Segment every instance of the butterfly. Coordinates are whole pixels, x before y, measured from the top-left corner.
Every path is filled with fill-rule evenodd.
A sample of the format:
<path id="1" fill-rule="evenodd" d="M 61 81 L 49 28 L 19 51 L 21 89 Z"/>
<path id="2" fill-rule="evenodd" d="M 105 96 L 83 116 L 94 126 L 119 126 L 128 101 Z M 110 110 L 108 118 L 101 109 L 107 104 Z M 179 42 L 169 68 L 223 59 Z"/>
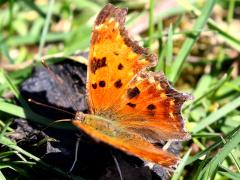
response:
<path id="1" fill-rule="evenodd" d="M 73 122 L 73 124 L 95 139 L 99 140 L 125 152 L 168 168 L 174 167 L 178 163 L 179 158 L 172 154 L 154 145 L 156 143 L 161 141 L 176 140 L 178 141 L 190 139 L 190 135 L 184 130 L 184 122 L 181 115 L 181 108 L 183 103 L 190 98 L 190 95 L 178 92 L 170 86 L 163 73 L 157 72 L 151 72 L 147 69 L 156 65 L 157 61 L 156 55 L 152 54 L 146 49 L 140 46 L 128 36 L 128 33 L 124 26 L 127 9 L 115 7 L 108 3 L 101 11 L 97 17 L 95 23 L 92 33 L 88 60 L 87 79 L 87 99 L 90 110 L 90 114 L 85 114 L 81 112 L 77 112 Z"/>

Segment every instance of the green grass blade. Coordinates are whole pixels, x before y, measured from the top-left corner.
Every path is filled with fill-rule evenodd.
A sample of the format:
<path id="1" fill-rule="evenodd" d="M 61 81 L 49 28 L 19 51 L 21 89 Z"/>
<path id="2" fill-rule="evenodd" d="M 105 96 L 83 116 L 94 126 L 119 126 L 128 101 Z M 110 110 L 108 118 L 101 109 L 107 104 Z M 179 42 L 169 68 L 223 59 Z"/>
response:
<path id="1" fill-rule="evenodd" d="M 32 9 L 36 11 L 42 18 L 46 18 L 46 14 L 33 2 L 35 1 L 27 0 L 23 0 L 24 3 Z"/>
<path id="2" fill-rule="evenodd" d="M 40 161 L 40 158 L 37 157 L 29 153 L 16 145 L 16 143 L 15 143 L 9 139 L 5 137 L 2 137 L 0 140 L 0 144 L 1 144 L 10 148 L 11 149 L 15 150 L 20 153 L 36 161 Z"/>
<path id="3" fill-rule="evenodd" d="M 53 121 L 49 119 L 39 115 L 35 113 L 29 109 L 25 109 L 19 106 L 9 103 L 2 101 L 0 101 L 0 111 L 10 114 L 11 114 L 18 117 L 31 120 L 31 121 L 47 126 L 53 122 Z M 59 129 L 72 130 L 77 129 L 72 126 L 72 125 L 65 123 L 56 123 L 50 126 Z"/>
<path id="4" fill-rule="evenodd" d="M 7 84 L 8 86 L 19 101 L 20 101 L 21 105 L 27 109 L 30 109 L 28 105 L 24 99 L 21 95 L 18 89 L 14 84 L 11 79 L 4 70 L 1 70 L 0 72 L 0 76 L 4 78 L 4 80 Z"/>
<path id="5" fill-rule="evenodd" d="M 202 99 L 207 97 L 218 90 L 221 87 L 229 80 L 231 76 L 230 77 L 230 73 L 227 73 L 229 74 L 223 76 L 220 81 L 219 81 L 214 85 L 212 87 L 208 88 L 208 90 L 198 97 L 192 101 L 192 103 L 187 105 L 182 109 L 185 110 L 191 106 L 191 109 L 193 109 Z M 206 83 L 206 80 L 205 81 Z"/>
<path id="6" fill-rule="evenodd" d="M 205 95 L 208 90 L 209 92 L 209 87 L 211 87 L 211 84 L 213 80 L 212 76 L 207 74 L 204 74 L 200 79 L 198 82 L 196 87 L 193 93 L 194 99 L 194 101 L 192 101 L 192 106 L 193 104 L 197 98 L 198 98 Z"/>
<path id="7" fill-rule="evenodd" d="M 173 177 L 172 175 L 172 180 L 176 180 L 180 179 L 181 174 L 185 166 L 190 155 L 192 149 L 190 148 L 186 153 L 182 159 L 180 163 L 175 171 Z"/>
<path id="8" fill-rule="evenodd" d="M 160 55 L 158 61 L 158 63 L 155 69 L 156 72 L 163 71 L 166 75 L 165 68 L 166 65 L 165 56 L 167 48 L 167 46 L 164 46 L 162 49 L 160 54 L 158 55 Z"/>
<path id="9" fill-rule="evenodd" d="M 2 180 L 6 180 L 6 179 L 2 172 L 0 170 L 0 179 Z"/>
<path id="10" fill-rule="evenodd" d="M 41 161 L 41 159 L 37 157 L 26 151 L 20 147 L 15 144 L 17 143 L 15 143 L 9 139 L 5 137 L 2 137 L 0 140 L 0 144 L 1 144 L 10 148 L 11 149 L 15 150 L 20 153 L 38 162 L 43 166 L 46 168 L 50 168 L 52 170 L 56 173 L 61 175 L 66 178 L 69 178 L 69 175 L 61 170 L 57 168 L 53 167 L 50 165 Z"/>
<path id="11" fill-rule="evenodd" d="M 149 35 L 148 45 L 147 46 L 151 49 L 152 46 L 151 46 L 153 42 L 154 26 L 154 3 L 155 5 L 154 1 L 156 0 L 150 0 L 149 15 L 149 29 L 148 34 L 149 32 L 148 36 Z"/>
<path id="12" fill-rule="evenodd" d="M 6 43 L 6 40 L 5 39 L 1 37 L 1 33 L 0 35 L 0 51 L 3 56 L 5 56 L 9 63 L 13 64 L 14 62 L 14 61 L 11 57 L 9 53 L 8 47 Z"/>
<path id="13" fill-rule="evenodd" d="M 225 167 L 221 165 L 219 167 L 219 174 L 223 175 L 223 176 L 233 180 L 239 180 L 240 178 L 240 173 L 236 173 L 231 171 Z"/>
<path id="14" fill-rule="evenodd" d="M 173 59 L 173 28 L 172 24 L 171 24 L 168 31 L 167 47 L 166 58 L 166 62 L 165 71 L 168 78 L 169 76 L 170 75 L 172 70 L 174 70 L 171 67 L 171 66 Z"/>
<path id="15" fill-rule="evenodd" d="M 192 130 L 192 133 L 196 133 L 200 131 L 210 125 L 226 115 L 235 109 L 240 106 L 240 95 L 239 97 L 225 105 L 218 110 L 212 113 L 206 118 L 199 122 L 196 127 Z"/>
<path id="16" fill-rule="evenodd" d="M 238 171 L 239 173 L 240 171 L 240 163 L 239 165 L 240 161 L 239 163 L 236 156 L 233 152 L 230 152 L 229 155 L 230 158 L 236 167 Z M 225 139 L 221 136 L 221 138 L 224 144 L 226 143 Z"/>
<path id="17" fill-rule="evenodd" d="M 26 179 L 30 179 L 30 177 L 27 173 L 26 170 L 21 167 L 21 168 L 16 165 L 15 165 L 12 163 L 8 163 L 4 162 L 4 164 L 2 163 L 0 163 L 0 169 L 10 169 L 18 173 L 18 174 Z"/>
<path id="18" fill-rule="evenodd" d="M 229 172 L 225 172 L 219 171 L 219 173 L 225 177 L 230 179 L 233 180 L 239 180 L 240 178 L 240 174 L 239 173 Z"/>
<path id="19" fill-rule="evenodd" d="M 235 37 L 235 36 L 230 34 L 228 29 L 216 23 L 210 18 L 209 18 L 207 23 L 210 29 L 211 29 L 217 32 L 220 37 L 229 45 L 239 51 L 240 51 L 240 40 Z M 192 11 L 196 16 L 200 16 L 201 13 L 200 10 L 187 1 L 184 0 L 184 3 L 181 3 L 183 6 L 184 7 L 190 11 Z M 183 0 L 179 0 L 181 1 Z"/>
<path id="20" fill-rule="evenodd" d="M 4 151 L 6 152 L 1 152 L 0 155 L 0 159 L 14 155 L 18 152 L 16 151 Z"/>
<path id="21" fill-rule="evenodd" d="M 240 130 L 237 130 L 239 131 L 235 132 L 230 140 L 228 140 L 221 150 L 216 154 L 204 168 L 200 174 L 200 176 L 204 176 L 209 178 L 213 178 L 212 176 L 215 172 L 219 164 L 223 163 L 222 162 L 229 154 L 240 142 Z"/>
<path id="22" fill-rule="evenodd" d="M 211 28 L 213 30 L 217 31 L 219 36 L 223 38 L 227 44 L 228 44 L 232 47 L 239 51 L 240 51 L 240 40 L 233 36 L 234 35 L 229 34 L 229 32 L 223 28 L 219 27 L 219 25 L 214 22 L 214 21 L 210 19 L 208 23 L 209 28 Z"/>
<path id="23" fill-rule="evenodd" d="M 162 20 L 160 20 L 160 23 L 159 21 L 157 28 L 158 26 L 158 45 L 159 43 L 158 52 L 158 61 L 157 65 L 154 70 L 155 71 L 157 72 L 162 71 L 164 72 L 164 59 L 166 50 L 166 46 L 163 45 L 163 29 Z"/>
<path id="24" fill-rule="evenodd" d="M 176 58 L 175 62 L 172 67 L 172 72 L 170 75 L 170 81 L 173 83 L 175 83 L 180 75 L 183 65 L 194 44 L 197 40 L 198 36 L 199 38 L 200 33 L 207 22 L 208 19 L 211 14 L 213 8 L 216 2 L 216 0 L 210 0 L 206 1 L 205 5 L 200 15 L 194 25 L 192 31 L 195 31 L 196 33 L 186 39 Z M 177 1 L 183 3 L 186 1 L 184 0 L 179 0 Z"/>
<path id="25" fill-rule="evenodd" d="M 7 121 L 4 127 L 0 132 L 0 139 L 3 137 L 11 123 L 12 122 L 11 119 Z"/>
<path id="26" fill-rule="evenodd" d="M 227 22 L 230 23 L 232 22 L 233 16 L 234 14 L 235 0 L 229 0 L 229 4 L 227 18 Z"/>
<path id="27" fill-rule="evenodd" d="M 191 164 L 198 159 L 207 154 L 218 147 L 224 144 L 223 143 L 223 142 L 221 138 L 219 136 L 219 139 L 215 141 L 217 142 L 208 147 L 204 150 L 200 152 L 192 157 L 189 158 L 187 162 L 187 165 Z M 239 126 L 236 128 L 228 134 L 225 138 L 225 140 L 231 138 L 233 134 L 235 134 L 240 128 L 240 126 Z"/>
<path id="28" fill-rule="evenodd" d="M 25 115 L 25 110 L 21 107 L 13 104 L 1 101 L 0 102 L 0 111 L 10 114 L 11 114 L 18 117 L 23 118 L 27 118 L 26 113 Z"/>
<path id="29" fill-rule="evenodd" d="M 48 31 L 51 20 L 53 8 L 54 6 L 54 0 L 50 0 L 48 8 L 48 10 L 45 23 L 44 26 L 41 36 L 39 48 L 38 55 L 38 61 L 41 58 L 44 45 L 45 45 L 46 38 Z"/>

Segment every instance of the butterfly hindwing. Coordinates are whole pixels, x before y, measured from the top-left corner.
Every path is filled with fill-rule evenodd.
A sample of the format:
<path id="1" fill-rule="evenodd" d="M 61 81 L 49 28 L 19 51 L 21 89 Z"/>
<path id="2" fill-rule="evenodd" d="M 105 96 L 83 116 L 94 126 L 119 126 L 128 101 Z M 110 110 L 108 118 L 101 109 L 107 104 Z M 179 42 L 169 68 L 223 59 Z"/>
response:
<path id="1" fill-rule="evenodd" d="M 189 138 L 189 134 L 185 131 L 184 126 L 184 122 L 181 115 L 181 106 L 186 100 L 190 98 L 189 94 L 180 93 L 172 88 L 162 73 L 146 72 L 141 72 L 130 82 L 126 92 L 121 98 L 121 103 L 115 105 L 115 109 L 118 119 L 121 123 L 125 127 L 138 133 L 154 142 L 158 142 L 162 140 L 185 140 Z"/>

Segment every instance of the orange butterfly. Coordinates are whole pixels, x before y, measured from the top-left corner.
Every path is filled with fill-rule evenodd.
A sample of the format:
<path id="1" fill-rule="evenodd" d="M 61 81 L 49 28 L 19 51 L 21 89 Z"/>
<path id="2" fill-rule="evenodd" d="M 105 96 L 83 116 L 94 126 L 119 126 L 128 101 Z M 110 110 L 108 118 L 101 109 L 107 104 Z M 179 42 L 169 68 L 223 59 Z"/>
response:
<path id="1" fill-rule="evenodd" d="M 91 114 L 84 114 L 81 112 L 77 112 L 73 124 L 94 138 L 102 141 L 114 147 L 141 158 L 161 165 L 168 168 L 174 166 L 178 162 L 179 158 L 174 155 L 155 146 L 153 143 L 171 140 L 187 140 L 190 136 L 184 129 L 184 123 L 181 114 L 181 106 L 190 96 L 186 94 L 180 93 L 172 88 L 162 73 L 148 72 L 147 69 L 156 65 L 157 57 L 153 54 L 149 54 L 148 50 L 141 47 L 129 38 L 124 26 L 127 9 L 117 8 L 109 4 L 102 9 L 97 18 L 95 24 L 92 34 L 89 56 L 87 88 L 88 98 L 88 103 L 90 108 Z"/>

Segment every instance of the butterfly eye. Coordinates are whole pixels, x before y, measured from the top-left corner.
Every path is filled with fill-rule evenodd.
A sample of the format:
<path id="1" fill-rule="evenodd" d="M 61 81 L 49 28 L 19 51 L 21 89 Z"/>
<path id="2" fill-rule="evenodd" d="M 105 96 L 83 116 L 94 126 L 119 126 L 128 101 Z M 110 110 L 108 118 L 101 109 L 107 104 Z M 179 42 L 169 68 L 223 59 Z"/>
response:
<path id="1" fill-rule="evenodd" d="M 76 120 L 83 121 L 85 117 L 85 114 L 84 113 L 79 111 L 80 112 L 76 112 L 75 119 Z"/>

